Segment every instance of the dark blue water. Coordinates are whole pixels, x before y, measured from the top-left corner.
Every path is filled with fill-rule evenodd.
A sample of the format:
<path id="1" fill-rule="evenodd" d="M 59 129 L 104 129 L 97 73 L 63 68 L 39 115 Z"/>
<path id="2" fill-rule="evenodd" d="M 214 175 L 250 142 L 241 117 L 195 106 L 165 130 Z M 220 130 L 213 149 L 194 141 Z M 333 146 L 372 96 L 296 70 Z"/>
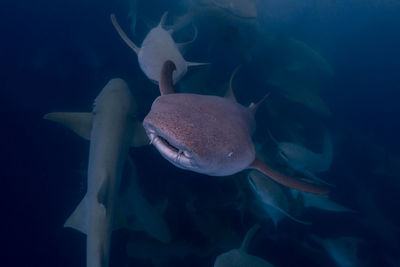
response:
<path id="1" fill-rule="evenodd" d="M 400 152 L 399 134 L 400 58 L 400 5 L 394 1 L 305 1 L 301 4 L 294 1 L 262 1 L 258 3 L 257 31 L 251 26 L 210 19 L 198 19 L 199 38 L 186 51 L 185 58 L 195 61 L 212 63 L 203 81 L 194 80 L 193 75 L 204 70 L 201 66 L 188 71 L 180 86 L 182 90 L 191 86 L 207 86 L 201 93 L 222 95 L 221 87 L 228 81 L 231 72 L 239 63 L 243 65 L 235 83 L 235 92 L 240 103 L 247 105 L 258 100 L 267 93 L 272 93 L 256 115 L 257 125 L 254 140 L 260 144 L 268 139 L 267 129 L 272 130 L 279 140 L 289 140 L 295 136 L 314 150 L 320 150 L 324 127 L 328 128 L 334 139 L 334 157 L 330 170 L 320 175 L 335 185 L 330 194 L 330 198 L 358 212 L 349 214 L 310 210 L 304 215 L 314 223 L 304 226 L 285 218 L 276 229 L 269 218 L 263 219 L 252 211 L 252 202 L 243 174 L 228 178 L 211 177 L 177 169 L 162 158 L 153 147 L 134 148 L 129 152 L 137 167 L 140 184 L 150 202 L 155 203 L 168 197 L 168 207 L 165 215 L 174 237 L 174 244 L 182 242 L 198 253 L 190 253 L 185 257 L 172 257 L 160 266 L 212 266 L 217 255 L 240 245 L 240 240 L 255 222 L 262 226 L 249 251 L 277 266 L 335 266 L 334 262 L 319 244 L 309 240 L 312 234 L 326 239 L 352 235 L 362 240 L 358 253 L 361 266 L 399 266 L 399 226 Z M 62 228 L 64 223 L 86 192 L 86 175 L 89 143 L 62 127 L 43 120 L 43 115 L 52 111 L 90 111 L 95 97 L 112 77 L 121 77 L 128 82 L 137 101 L 141 120 L 149 112 L 152 101 L 159 95 L 157 86 L 147 79 L 138 66 L 137 57 L 119 38 L 109 20 L 110 13 L 115 12 L 123 28 L 128 29 L 128 1 L 4 1 L 0 3 L 1 16 L 0 71 L 1 156 L 1 225 L 2 233 L 1 266 L 85 266 L 86 248 L 84 235 L 71 229 Z M 284 94 L 283 86 L 267 83 L 268 79 L 297 53 L 288 40 L 298 40 L 317 51 L 333 69 L 333 74 L 326 77 L 313 67 L 296 73 L 292 87 L 305 83 L 304 89 Z M 183 14 L 186 9 L 183 1 L 140 1 L 135 41 L 139 45 L 148 30 L 147 24 L 156 24 L 164 11 L 169 10 L 172 16 Z M 125 246 L 130 242 L 149 242 L 145 233 L 120 230 L 113 234 L 110 266 L 152 266 L 150 260 L 128 257 Z M 212 218 L 241 237 L 235 241 L 219 239 L 219 248 L 209 251 L 214 242 L 200 231 L 196 223 Z M 300 99 L 311 92 L 321 97 L 329 115 L 301 101 L 290 100 L 289 93 Z M 188 214 L 185 205 L 192 199 L 203 217 L 192 218 Z M 232 179 L 238 179 L 247 189 L 239 199 Z M 187 40 L 191 37 L 190 29 L 174 33 L 174 39 Z M 269 141 L 268 151 L 277 148 Z"/>

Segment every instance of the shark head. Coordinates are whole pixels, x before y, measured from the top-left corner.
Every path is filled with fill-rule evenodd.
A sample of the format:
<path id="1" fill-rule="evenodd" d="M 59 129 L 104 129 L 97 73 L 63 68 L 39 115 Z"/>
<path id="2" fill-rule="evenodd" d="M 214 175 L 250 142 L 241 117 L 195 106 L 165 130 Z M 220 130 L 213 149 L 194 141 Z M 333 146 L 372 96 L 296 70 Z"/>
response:
<path id="1" fill-rule="evenodd" d="M 163 65 L 159 82 L 161 94 L 153 103 L 150 111 L 143 121 L 143 125 L 149 138 L 164 158 L 179 168 L 214 176 L 225 176 L 234 174 L 247 168 L 255 159 L 255 150 L 251 139 L 251 135 L 255 127 L 254 115 L 252 111 L 229 99 L 216 96 L 192 94 L 175 94 L 173 86 L 173 79 L 172 74 L 176 68 L 175 64 L 171 61 L 166 61 Z"/>
<path id="2" fill-rule="evenodd" d="M 167 94 L 159 97 L 154 101 L 151 110 L 144 120 L 143 125 L 150 139 L 161 155 L 177 167 L 209 175 L 220 176 L 231 175 L 248 167 L 255 160 L 255 150 L 251 138 L 251 134 L 254 122 L 253 114 L 244 107 L 227 99 L 221 97 L 191 94 Z"/>
<path id="3" fill-rule="evenodd" d="M 132 117 L 135 116 L 136 110 L 136 104 L 125 81 L 116 77 L 115 79 L 110 80 L 108 84 L 104 88 L 94 101 L 93 106 L 93 113 L 96 114 L 103 111 L 107 112 L 111 111 L 114 113 L 131 115 Z"/>

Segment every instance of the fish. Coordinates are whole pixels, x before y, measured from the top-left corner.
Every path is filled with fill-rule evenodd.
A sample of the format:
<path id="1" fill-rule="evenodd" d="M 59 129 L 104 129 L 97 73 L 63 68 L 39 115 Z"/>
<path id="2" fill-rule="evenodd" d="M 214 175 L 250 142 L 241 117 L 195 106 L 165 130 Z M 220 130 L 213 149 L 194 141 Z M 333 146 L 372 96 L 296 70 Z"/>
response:
<path id="1" fill-rule="evenodd" d="M 118 77 L 109 81 L 95 99 L 92 112 L 87 113 L 69 112 L 56 112 L 45 114 L 44 119 L 60 123 L 69 128 L 82 137 L 90 141 L 88 171 L 87 177 L 88 187 L 86 195 L 63 226 L 73 228 L 87 235 L 87 267 L 108 266 L 109 260 L 110 242 L 112 230 L 119 227 L 118 222 L 113 219 L 119 217 L 116 208 L 119 197 L 118 192 L 120 187 L 122 170 L 127 159 L 130 146 L 141 146 L 150 143 L 137 117 L 136 104 L 126 82 Z"/>
<path id="2" fill-rule="evenodd" d="M 281 186 L 270 179 L 266 179 L 262 174 L 256 171 L 250 171 L 247 177 L 250 187 L 252 191 L 260 203 L 261 203 L 262 209 L 265 212 L 271 217 L 275 225 L 275 227 L 282 217 L 281 214 L 282 214 L 296 222 L 304 224 L 311 224 L 310 222 L 304 221 L 296 217 L 299 210 L 299 206 L 296 199 L 293 198 L 287 188 Z M 278 214 L 275 212 L 278 211 Z"/>
<path id="3" fill-rule="evenodd" d="M 248 248 L 251 240 L 260 227 L 257 223 L 248 231 L 244 239 L 240 248 L 231 250 L 218 256 L 215 261 L 214 267 L 235 267 L 235 266 L 239 267 L 243 266 L 262 267 L 269 267 L 274 266 L 261 258 L 247 253 Z"/>
<path id="4" fill-rule="evenodd" d="M 157 84 L 159 81 L 162 64 L 167 60 L 171 60 L 175 63 L 177 70 L 173 75 L 174 84 L 184 76 L 187 71 L 188 67 L 210 64 L 208 63 L 189 62 L 184 59 L 179 49 L 179 44 L 175 43 L 171 35 L 171 31 L 164 29 L 164 25 L 167 17 L 168 12 L 165 12 L 162 16 L 158 25 L 149 31 L 142 43 L 141 48 L 132 42 L 120 26 L 114 14 L 111 14 L 111 21 L 117 32 L 126 44 L 137 54 L 139 65 L 142 70 L 148 78 Z"/>
<path id="5" fill-rule="evenodd" d="M 277 144 L 278 148 L 278 155 L 293 169 L 318 182 L 323 183 L 330 185 L 331 184 L 317 177 L 314 173 L 327 171 L 330 167 L 332 162 L 333 154 L 333 147 L 331 138 L 330 134 L 326 129 L 324 136 L 324 140 L 323 149 L 322 153 L 318 153 L 314 152 L 303 146 L 299 144 L 288 142 L 278 142 L 268 130 L 268 132 L 272 140 Z"/>
<path id="6" fill-rule="evenodd" d="M 255 129 L 254 113 L 263 100 L 246 108 L 230 99 L 218 96 L 183 93 L 175 93 L 172 74 L 176 67 L 172 61 L 166 61 L 163 65 L 159 84 L 161 95 L 154 100 L 150 111 L 143 120 L 143 126 L 151 142 L 164 158 L 177 167 L 188 170 L 212 176 L 228 176 L 247 169 L 254 169 L 259 171 L 279 183 L 303 191 L 316 194 L 326 194 L 330 191 L 327 186 L 315 184 L 287 176 L 272 169 L 256 158 L 255 149 L 251 137 Z"/>

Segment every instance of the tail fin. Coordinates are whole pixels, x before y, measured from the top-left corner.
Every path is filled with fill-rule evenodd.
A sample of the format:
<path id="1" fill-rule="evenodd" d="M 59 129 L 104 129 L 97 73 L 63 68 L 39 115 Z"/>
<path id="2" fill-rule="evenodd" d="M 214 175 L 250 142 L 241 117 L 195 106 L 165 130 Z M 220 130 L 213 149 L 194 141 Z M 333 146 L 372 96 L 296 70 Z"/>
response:
<path id="1" fill-rule="evenodd" d="M 308 182 L 298 179 L 293 178 L 276 171 L 265 165 L 261 160 L 255 159 L 253 163 L 247 169 L 253 169 L 257 170 L 261 172 L 275 181 L 281 184 L 289 187 L 294 189 L 309 193 L 320 195 L 324 195 L 329 193 L 329 187 Z"/>
<path id="2" fill-rule="evenodd" d="M 160 80 L 159 82 L 159 86 L 161 95 L 176 93 L 175 92 L 173 85 L 173 73 L 175 69 L 176 71 L 176 65 L 170 60 L 166 60 L 168 61 L 165 61 L 162 67 Z"/>
<path id="3" fill-rule="evenodd" d="M 115 14 L 111 14 L 110 17 L 112 23 L 118 33 L 123 40 L 131 49 L 135 51 L 136 55 L 137 53 L 138 55 L 140 48 L 133 43 L 122 29 L 118 23 L 118 22 L 116 19 Z"/>

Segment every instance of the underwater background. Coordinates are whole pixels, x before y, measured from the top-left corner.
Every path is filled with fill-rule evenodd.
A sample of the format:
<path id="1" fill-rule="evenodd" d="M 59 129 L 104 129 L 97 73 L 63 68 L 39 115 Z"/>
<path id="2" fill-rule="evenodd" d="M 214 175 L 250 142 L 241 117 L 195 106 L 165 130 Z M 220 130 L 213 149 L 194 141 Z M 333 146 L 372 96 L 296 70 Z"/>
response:
<path id="1" fill-rule="evenodd" d="M 252 139 L 266 160 L 281 165 L 276 155 L 277 148 L 269 132 L 278 140 L 300 143 L 314 151 L 321 151 L 325 129 L 331 133 L 333 145 L 333 160 L 329 170 L 317 175 L 334 185 L 329 197 L 352 212 L 334 212 L 309 208 L 300 215 L 313 224 L 302 224 L 286 218 L 276 224 L 257 205 L 247 183 L 247 171 L 231 177 L 212 177 L 178 169 L 162 158 L 152 146 L 132 148 L 130 154 L 136 165 L 140 185 L 149 202 L 156 204 L 168 198 L 168 205 L 164 214 L 173 235 L 173 242 L 169 245 L 161 245 L 140 231 L 132 232 L 123 229 L 113 232 L 110 266 L 213 266 L 216 256 L 239 246 L 248 229 L 257 222 L 261 226 L 248 251 L 277 266 L 400 266 L 400 140 L 400 108 L 398 101 L 400 94 L 400 2 L 371 0 L 332 1 L 256 0 L 257 16 L 250 21 L 238 19 L 227 8 L 207 13 L 198 12 L 193 20 L 198 30 L 198 37 L 183 54 L 187 60 L 212 64 L 190 68 L 177 86 L 178 90 L 194 93 L 224 95 L 231 73 L 238 64 L 242 66 L 232 83 L 238 102 L 246 106 L 271 93 L 256 114 L 257 129 Z M 43 115 L 52 111 L 91 111 L 93 101 L 110 78 L 119 77 L 127 81 L 137 102 L 140 119 L 144 118 L 159 93 L 158 86 L 146 78 L 139 67 L 136 54 L 123 43 L 110 22 L 110 14 L 115 13 L 121 25 L 136 44 L 140 44 L 150 28 L 157 24 L 163 12 L 168 10 L 167 26 L 173 24 L 176 18 L 187 13 L 193 3 L 202 2 L 201 7 L 219 1 L 157 0 L 138 1 L 133 6 L 130 0 L 108 1 L 64 1 L 56 0 L 22 1 L 1 0 L 1 24 L 0 61 L 2 65 L 0 99 L 2 125 L 1 152 L 2 257 L 0 266 L 85 266 L 86 250 L 85 235 L 62 226 L 85 194 L 89 143 L 63 127 L 43 120 Z M 320 240 L 351 237 L 357 240 L 356 263 L 341 265 L 336 262 Z M 189 24 L 173 33 L 175 41 L 187 41 L 193 37 L 193 27 Z M 135 12 L 135 33 L 129 32 L 132 22 L 132 7 Z M 338 251 L 346 256 L 353 247 Z"/>

